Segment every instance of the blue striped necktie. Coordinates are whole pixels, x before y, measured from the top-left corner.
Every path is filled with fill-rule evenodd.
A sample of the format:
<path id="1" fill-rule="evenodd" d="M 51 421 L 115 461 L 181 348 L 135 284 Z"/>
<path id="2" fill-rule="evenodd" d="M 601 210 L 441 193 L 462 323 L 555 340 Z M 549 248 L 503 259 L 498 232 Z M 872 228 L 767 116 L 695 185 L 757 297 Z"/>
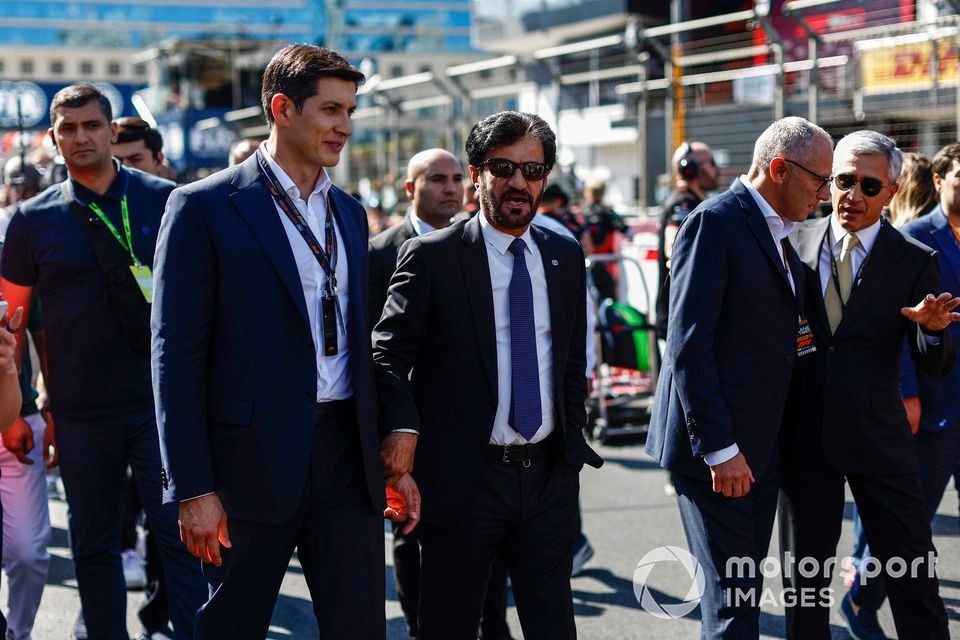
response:
<path id="1" fill-rule="evenodd" d="M 515 238 L 508 250 L 515 256 L 509 291 L 512 390 L 509 420 L 510 426 L 528 441 L 534 436 L 542 423 L 542 409 L 541 402 L 532 286 L 525 260 L 526 243 L 520 238 Z"/>

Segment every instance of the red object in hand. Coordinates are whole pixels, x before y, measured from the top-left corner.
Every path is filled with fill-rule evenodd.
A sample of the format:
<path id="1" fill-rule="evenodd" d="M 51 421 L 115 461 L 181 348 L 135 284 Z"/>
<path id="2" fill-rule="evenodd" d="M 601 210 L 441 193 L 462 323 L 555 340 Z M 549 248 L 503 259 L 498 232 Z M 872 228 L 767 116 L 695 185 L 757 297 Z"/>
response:
<path id="1" fill-rule="evenodd" d="M 396 512 L 399 517 L 397 521 L 404 522 L 407 518 L 407 506 L 404 496 L 399 491 L 392 487 L 388 486 L 385 488 L 386 492 L 386 496 L 387 508 Z"/>

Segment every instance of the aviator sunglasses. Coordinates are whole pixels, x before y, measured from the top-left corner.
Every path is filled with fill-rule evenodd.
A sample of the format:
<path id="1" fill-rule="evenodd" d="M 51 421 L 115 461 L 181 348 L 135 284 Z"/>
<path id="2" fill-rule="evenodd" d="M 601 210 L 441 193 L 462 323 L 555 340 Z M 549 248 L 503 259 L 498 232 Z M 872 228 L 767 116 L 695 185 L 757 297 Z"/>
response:
<path id="1" fill-rule="evenodd" d="M 835 186 L 842 191 L 848 191 L 854 188 L 855 185 L 859 183 L 863 194 L 868 197 L 873 197 L 877 195 L 887 186 L 880 180 L 876 178 L 868 177 L 857 179 L 855 175 L 847 173 L 835 175 L 833 181 Z"/>
<path id="2" fill-rule="evenodd" d="M 547 174 L 549 167 L 547 164 L 530 161 L 528 162 L 516 163 L 507 159 L 497 158 L 486 160 L 482 165 L 487 167 L 492 175 L 497 178 L 504 179 L 508 179 L 512 177 L 519 166 L 521 173 L 525 180 L 530 181 L 538 181 L 543 179 Z"/>

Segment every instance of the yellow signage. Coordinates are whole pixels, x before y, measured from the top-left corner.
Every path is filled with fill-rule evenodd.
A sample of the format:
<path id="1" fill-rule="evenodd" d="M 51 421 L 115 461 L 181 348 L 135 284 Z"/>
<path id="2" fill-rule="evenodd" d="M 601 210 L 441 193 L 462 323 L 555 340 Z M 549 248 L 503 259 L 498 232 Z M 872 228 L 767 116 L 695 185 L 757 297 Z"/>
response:
<path id="1" fill-rule="evenodd" d="M 885 48 L 863 51 L 861 59 L 861 75 L 863 88 L 867 90 L 909 90 L 920 85 L 928 85 L 932 82 L 931 71 L 932 50 L 933 42 L 922 42 L 901 45 Z M 957 81 L 958 51 L 956 42 L 952 39 L 937 41 L 938 82 L 953 82 Z"/>

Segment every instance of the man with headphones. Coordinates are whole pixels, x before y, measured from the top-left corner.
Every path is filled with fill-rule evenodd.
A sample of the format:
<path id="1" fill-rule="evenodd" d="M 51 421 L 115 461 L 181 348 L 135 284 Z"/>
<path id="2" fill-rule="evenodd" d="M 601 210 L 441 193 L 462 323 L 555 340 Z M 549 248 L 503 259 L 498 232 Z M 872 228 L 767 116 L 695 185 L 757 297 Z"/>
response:
<path id="1" fill-rule="evenodd" d="M 719 179 L 720 169 L 714 160 L 712 150 L 707 144 L 697 141 L 692 142 L 684 141 L 673 154 L 672 163 L 675 173 L 675 186 L 664 202 L 660 221 L 658 246 L 659 288 L 656 306 L 656 322 L 658 337 L 665 339 L 666 335 L 669 295 L 669 260 L 674 240 L 680 225 L 689 213 L 693 211 L 706 197 L 709 192 L 717 188 Z"/>

